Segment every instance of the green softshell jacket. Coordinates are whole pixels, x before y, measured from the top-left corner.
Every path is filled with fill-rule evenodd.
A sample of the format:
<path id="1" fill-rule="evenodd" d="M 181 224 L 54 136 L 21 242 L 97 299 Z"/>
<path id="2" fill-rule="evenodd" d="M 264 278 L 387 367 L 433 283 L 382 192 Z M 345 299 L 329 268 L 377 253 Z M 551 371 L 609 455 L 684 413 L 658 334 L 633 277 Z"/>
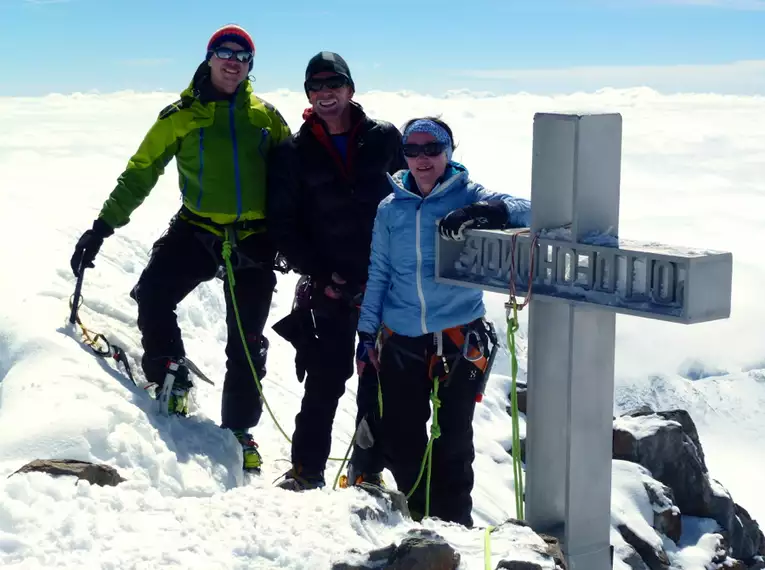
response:
<path id="1" fill-rule="evenodd" d="M 194 80 L 181 94 L 181 99 L 163 110 L 120 176 L 117 185 L 103 205 L 99 217 L 114 229 L 127 225 L 133 211 L 142 203 L 156 184 L 170 160 L 175 156 L 183 204 L 192 212 L 217 224 L 264 219 L 266 212 L 266 163 L 269 150 L 292 133 L 277 109 L 253 94 L 249 79 L 242 82 L 231 103 L 227 100 L 202 102 Z"/>

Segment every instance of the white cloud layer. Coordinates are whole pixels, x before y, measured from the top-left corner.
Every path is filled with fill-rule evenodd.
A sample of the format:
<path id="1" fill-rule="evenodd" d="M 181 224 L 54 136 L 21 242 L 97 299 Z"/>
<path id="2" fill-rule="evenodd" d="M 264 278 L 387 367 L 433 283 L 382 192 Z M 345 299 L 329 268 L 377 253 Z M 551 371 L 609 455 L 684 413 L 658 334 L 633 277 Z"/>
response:
<path id="1" fill-rule="evenodd" d="M 519 91 L 564 93 L 574 91 L 594 91 L 606 86 L 614 88 L 648 87 L 663 93 L 715 93 L 752 95 L 765 93 L 765 59 L 716 64 L 622 66 L 578 66 L 562 68 L 536 69 L 473 69 L 456 71 L 454 75 L 485 80 L 488 90 L 494 85 L 500 86 L 504 89 L 515 89 Z"/>

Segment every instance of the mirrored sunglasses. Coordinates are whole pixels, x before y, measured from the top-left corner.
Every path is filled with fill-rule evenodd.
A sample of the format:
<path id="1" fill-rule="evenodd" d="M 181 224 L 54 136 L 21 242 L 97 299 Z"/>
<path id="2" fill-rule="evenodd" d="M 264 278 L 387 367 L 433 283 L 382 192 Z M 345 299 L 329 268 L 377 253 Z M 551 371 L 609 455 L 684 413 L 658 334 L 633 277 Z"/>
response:
<path id="1" fill-rule="evenodd" d="M 430 142 L 421 145 L 417 144 L 409 143 L 403 145 L 403 151 L 405 156 L 409 158 L 415 158 L 422 154 L 429 157 L 434 157 L 438 156 L 446 150 L 446 144 L 439 142 Z"/>
<path id="2" fill-rule="evenodd" d="M 220 59 L 227 60 L 235 58 L 240 62 L 245 63 L 249 62 L 253 56 L 253 52 L 246 50 L 236 50 L 226 47 L 219 47 L 213 53 Z"/>
<path id="3" fill-rule="evenodd" d="M 308 91 L 317 92 L 325 88 L 333 90 L 348 85 L 348 81 L 345 77 L 339 76 L 332 76 L 327 78 L 315 79 L 310 79 L 305 82 L 305 87 Z"/>

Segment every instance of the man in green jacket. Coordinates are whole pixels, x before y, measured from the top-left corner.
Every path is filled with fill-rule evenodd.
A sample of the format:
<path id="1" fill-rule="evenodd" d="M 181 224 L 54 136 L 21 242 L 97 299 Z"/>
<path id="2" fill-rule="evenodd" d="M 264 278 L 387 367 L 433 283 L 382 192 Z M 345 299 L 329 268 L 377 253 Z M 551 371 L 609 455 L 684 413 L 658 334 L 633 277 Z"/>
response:
<path id="1" fill-rule="evenodd" d="M 129 222 L 130 216 L 152 190 L 170 160 L 175 157 L 183 204 L 164 235 L 154 244 L 148 264 L 130 295 L 138 304 L 138 324 L 142 337 L 142 366 L 148 382 L 155 383 L 161 414 L 188 414 L 188 392 L 192 385 L 187 367 L 177 361 L 186 355 L 175 311 L 178 304 L 201 283 L 215 278 L 222 263 L 223 236 L 228 235 L 236 242 L 231 259 L 235 269 L 235 295 L 248 347 L 259 378 L 264 377 L 268 342 L 263 333 L 276 281 L 274 266 L 276 252 L 265 232 L 266 198 L 266 159 L 271 148 L 290 135 L 289 127 L 276 109 L 256 96 L 247 77 L 253 65 L 254 44 L 247 31 L 231 24 L 216 31 L 208 42 L 207 55 L 179 100 L 163 110 L 128 164 L 92 226 L 78 241 L 70 263 L 77 278 L 85 267 L 91 267 L 104 239 Z M 224 278 L 228 336 L 226 348 L 227 362 L 222 401 L 222 426 L 233 431 L 242 445 L 245 469 L 259 471 L 262 460 L 248 429 L 258 424 L 263 407 L 244 349 L 229 292 L 228 279 Z"/>

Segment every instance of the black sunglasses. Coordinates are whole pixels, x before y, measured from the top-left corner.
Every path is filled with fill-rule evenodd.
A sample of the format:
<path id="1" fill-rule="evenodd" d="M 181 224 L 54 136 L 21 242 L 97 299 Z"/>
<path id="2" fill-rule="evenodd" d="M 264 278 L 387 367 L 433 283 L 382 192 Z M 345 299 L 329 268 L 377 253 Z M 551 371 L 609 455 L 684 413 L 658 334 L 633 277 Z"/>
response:
<path id="1" fill-rule="evenodd" d="M 430 142 L 422 145 L 408 143 L 403 145 L 403 151 L 405 156 L 409 158 L 416 158 L 422 153 L 429 157 L 434 157 L 438 156 L 446 150 L 446 144 L 439 142 Z"/>
<path id="2" fill-rule="evenodd" d="M 213 52 L 219 59 L 228 60 L 234 57 L 240 62 L 245 63 L 249 62 L 253 56 L 253 52 L 246 50 L 234 50 L 230 48 L 226 47 L 220 47 Z"/>
<path id="3" fill-rule="evenodd" d="M 333 90 L 343 87 L 349 84 L 347 78 L 340 76 L 332 76 L 327 78 L 315 79 L 310 79 L 305 81 L 305 87 L 308 91 L 317 92 L 325 88 Z"/>

